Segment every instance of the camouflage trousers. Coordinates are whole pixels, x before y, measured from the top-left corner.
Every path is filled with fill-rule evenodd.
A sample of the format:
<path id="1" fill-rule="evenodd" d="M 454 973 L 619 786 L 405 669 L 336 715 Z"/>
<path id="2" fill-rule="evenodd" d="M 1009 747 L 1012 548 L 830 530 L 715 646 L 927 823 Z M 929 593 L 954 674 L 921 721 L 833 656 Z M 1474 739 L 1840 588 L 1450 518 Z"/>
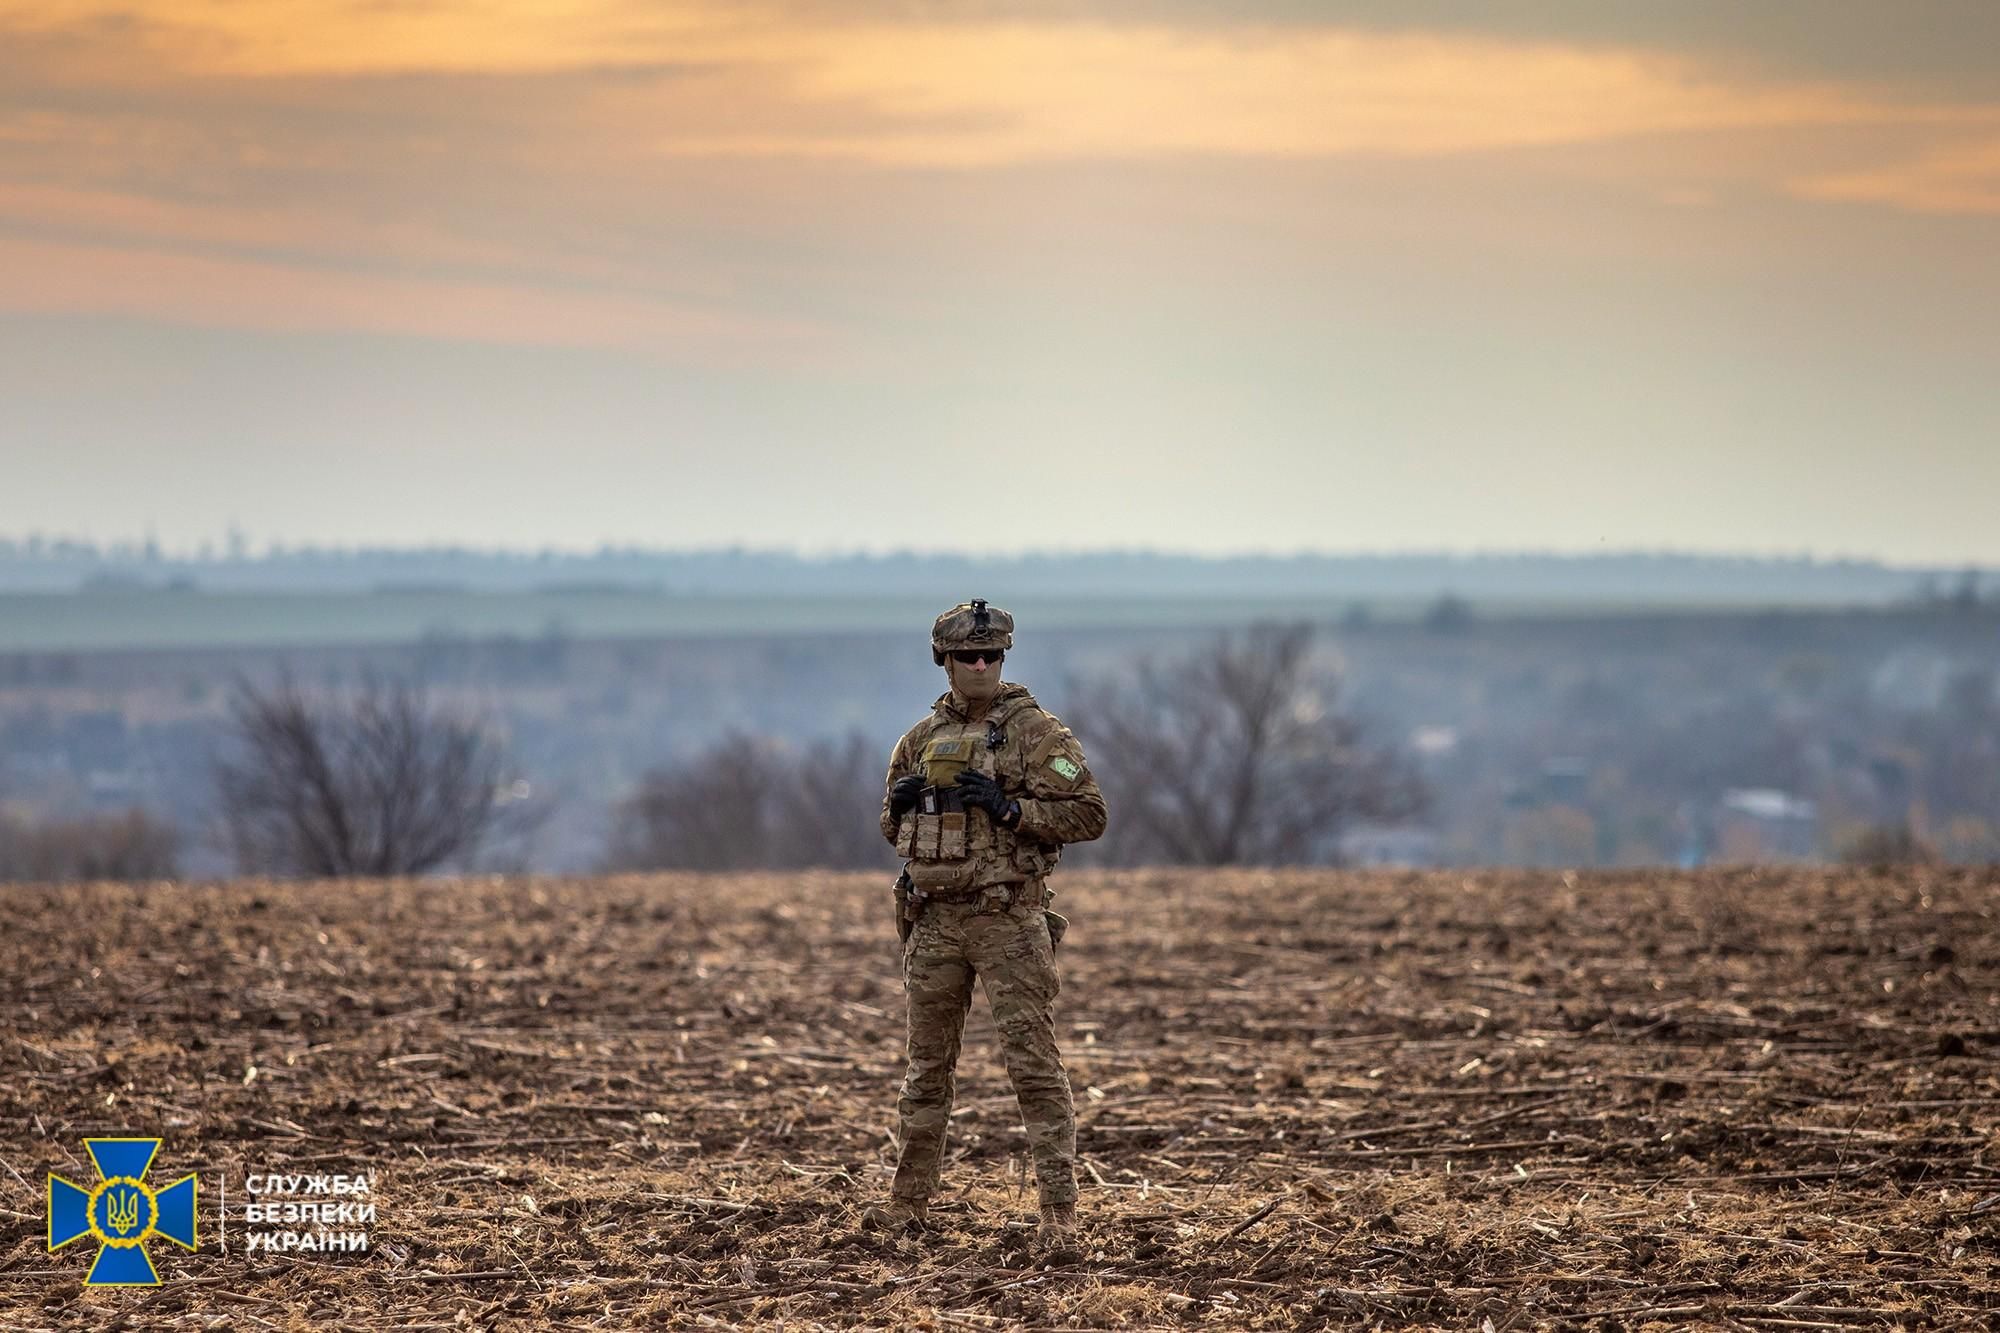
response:
<path id="1" fill-rule="evenodd" d="M 899 1103 L 900 1154 L 891 1195 L 905 1201 L 928 1199 L 937 1186 L 955 1090 L 955 1070 L 976 977 L 984 986 L 1033 1155 L 1043 1204 L 1070 1204 L 1077 1199 L 1075 1121 L 1070 1084 L 1055 1042 L 1054 1003 L 1061 985 L 1043 907 L 1042 883 L 1032 880 L 1015 888 L 1004 886 L 967 902 L 932 902 L 924 908 L 903 950 L 908 1010 L 908 1068 Z"/>

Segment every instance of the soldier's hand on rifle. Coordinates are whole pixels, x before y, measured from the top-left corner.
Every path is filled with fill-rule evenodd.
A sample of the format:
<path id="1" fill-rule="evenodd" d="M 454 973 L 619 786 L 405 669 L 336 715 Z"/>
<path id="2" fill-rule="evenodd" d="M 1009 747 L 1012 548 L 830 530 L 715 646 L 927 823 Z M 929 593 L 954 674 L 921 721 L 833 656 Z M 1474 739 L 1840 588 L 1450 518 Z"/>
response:
<path id="1" fill-rule="evenodd" d="M 997 778 L 969 769 L 960 773 L 956 781 L 967 805 L 985 810 L 996 823 L 1011 828 L 1019 821 L 1019 804 L 1006 797 Z"/>
<path id="2" fill-rule="evenodd" d="M 891 817 L 898 819 L 917 805 L 925 781 L 922 774 L 909 774 L 897 780 L 890 788 L 889 796 Z"/>

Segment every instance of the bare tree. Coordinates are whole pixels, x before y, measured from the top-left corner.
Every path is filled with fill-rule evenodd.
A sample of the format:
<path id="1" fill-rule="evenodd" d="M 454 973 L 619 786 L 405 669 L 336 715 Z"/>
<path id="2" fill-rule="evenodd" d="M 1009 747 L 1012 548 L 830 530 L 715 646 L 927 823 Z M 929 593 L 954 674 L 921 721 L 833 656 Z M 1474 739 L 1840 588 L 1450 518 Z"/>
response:
<path id="1" fill-rule="evenodd" d="M 367 679 L 353 696 L 340 705 L 308 698 L 288 677 L 267 693 L 242 682 L 233 701 L 233 752 L 217 764 L 216 781 L 223 821 L 240 868 L 249 873 L 318 876 L 387 876 L 425 873 L 449 862 L 468 860 L 498 827 L 507 793 L 502 749 L 476 720 L 440 709 L 415 683 Z"/>
<path id="2" fill-rule="evenodd" d="M 136 808 L 115 814 L 86 815 L 78 818 L 39 823 L 0 813 L 0 881 L 63 882 L 170 878 L 177 874 L 178 835 L 174 827 Z"/>
<path id="3" fill-rule="evenodd" d="M 1839 860 L 1844 865 L 1877 869 L 1935 864 L 1939 859 L 1935 849 L 1906 824 L 1870 825 L 1844 843 L 1839 851 Z"/>
<path id="4" fill-rule="evenodd" d="M 878 822 L 888 758 L 888 747 L 871 743 L 857 732 L 840 739 L 821 739 L 810 742 L 780 765 L 770 789 L 771 799 L 765 818 L 772 864 L 786 868 L 809 867 L 857 869 L 881 866 L 891 861 L 891 849 L 881 836 Z"/>
<path id="5" fill-rule="evenodd" d="M 767 744 L 745 734 L 730 733 L 687 764 L 652 771 L 643 778 L 636 792 L 614 811 L 609 867 L 622 870 L 657 869 L 725 870 L 759 866 L 767 843 L 765 785 L 770 764 Z"/>
<path id="6" fill-rule="evenodd" d="M 1338 836 L 1356 820 L 1397 820 L 1419 813 L 1427 799 L 1419 778 L 1392 750 L 1367 746 L 1359 722 L 1335 708 L 1337 681 L 1309 675 L 1312 629 L 1306 625 L 1263 624 L 1240 635 L 1222 635 L 1206 649 L 1167 663 L 1141 661 L 1131 675 L 1089 682 L 1076 689 L 1072 710 L 1113 813 L 1104 855 L 1120 863 L 1277 864 L 1338 860 Z"/>
<path id="7" fill-rule="evenodd" d="M 647 774 L 636 792 L 615 811 L 608 862 L 613 869 L 738 869 L 863 868 L 884 864 L 888 851 L 876 827 L 886 754 L 857 734 L 838 740 L 818 740 L 796 750 L 774 740 L 732 732 L 685 764 Z"/>

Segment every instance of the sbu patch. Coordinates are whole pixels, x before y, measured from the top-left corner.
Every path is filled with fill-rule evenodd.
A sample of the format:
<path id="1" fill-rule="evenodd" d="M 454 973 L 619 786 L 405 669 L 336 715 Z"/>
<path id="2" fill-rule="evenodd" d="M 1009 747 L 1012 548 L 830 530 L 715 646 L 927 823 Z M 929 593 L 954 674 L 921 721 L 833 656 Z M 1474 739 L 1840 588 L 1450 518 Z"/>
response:
<path id="1" fill-rule="evenodd" d="M 1080 766 L 1066 756 L 1056 755 L 1049 760 L 1048 767 L 1066 781 L 1074 781 L 1081 772 Z"/>
<path id="2" fill-rule="evenodd" d="M 932 738 L 925 748 L 921 759 L 927 785 L 948 788 L 954 784 L 958 776 L 974 763 L 976 744 L 972 738 L 963 736 Z"/>

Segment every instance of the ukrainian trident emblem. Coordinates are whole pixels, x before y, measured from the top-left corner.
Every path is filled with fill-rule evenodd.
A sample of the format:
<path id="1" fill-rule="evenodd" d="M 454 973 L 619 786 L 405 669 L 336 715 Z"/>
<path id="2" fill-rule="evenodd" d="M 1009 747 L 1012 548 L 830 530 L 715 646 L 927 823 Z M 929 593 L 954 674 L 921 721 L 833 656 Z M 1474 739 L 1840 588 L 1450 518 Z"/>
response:
<path id="1" fill-rule="evenodd" d="M 51 1253 L 87 1236 L 94 1236 L 101 1247 L 85 1281 L 87 1285 L 157 1285 L 160 1280 L 146 1251 L 145 1241 L 158 1235 L 189 1250 L 196 1249 L 196 1175 L 189 1174 L 154 1192 L 143 1180 L 162 1140 L 155 1138 L 92 1138 L 84 1140 L 100 1180 L 92 1190 L 52 1174 L 48 1176 L 48 1248 Z"/>

